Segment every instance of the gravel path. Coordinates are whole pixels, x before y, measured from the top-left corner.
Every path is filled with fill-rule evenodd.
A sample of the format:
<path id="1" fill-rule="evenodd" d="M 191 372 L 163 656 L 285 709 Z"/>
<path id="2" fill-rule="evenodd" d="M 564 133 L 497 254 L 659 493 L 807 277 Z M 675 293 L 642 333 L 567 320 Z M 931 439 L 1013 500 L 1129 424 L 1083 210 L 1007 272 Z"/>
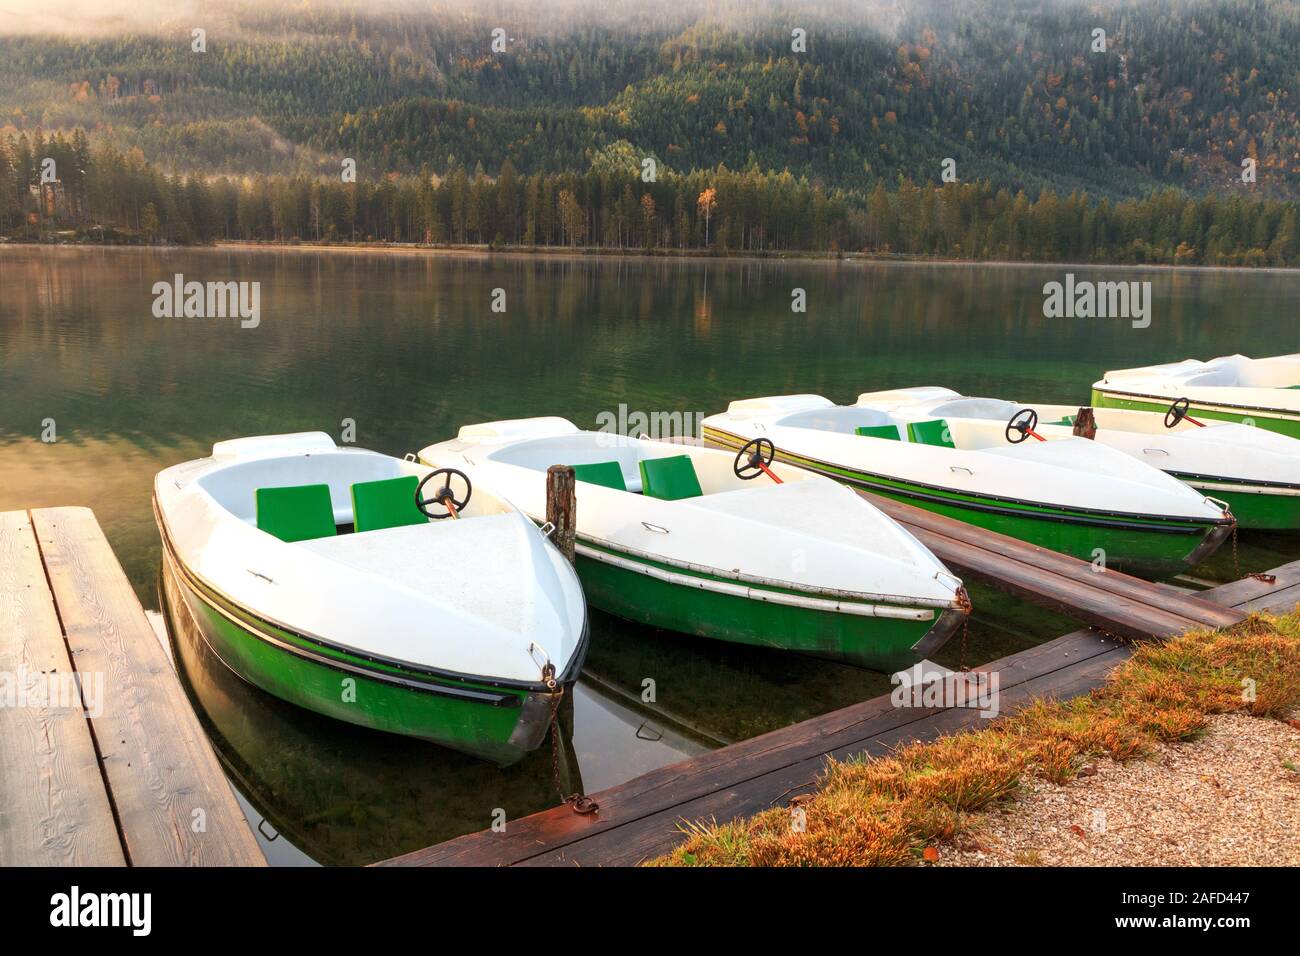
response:
<path id="1" fill-rule="evenodd" d="M 956 844 L 939 847 L 939 866 L 1062 865 L 1124 866 L 1129 865 L 1300 865 L 1300 731 L 1295 724 L 1240 715 L 1211 716 L 1206 735 L 1191 743 L 1163 746 L 1151 758 L 1123 764 L 1099 758 L 1078 779 L 1065 787 L 1027 778 L 1015 800 L 974 818 L 972 829 L 957 838 Z"/>

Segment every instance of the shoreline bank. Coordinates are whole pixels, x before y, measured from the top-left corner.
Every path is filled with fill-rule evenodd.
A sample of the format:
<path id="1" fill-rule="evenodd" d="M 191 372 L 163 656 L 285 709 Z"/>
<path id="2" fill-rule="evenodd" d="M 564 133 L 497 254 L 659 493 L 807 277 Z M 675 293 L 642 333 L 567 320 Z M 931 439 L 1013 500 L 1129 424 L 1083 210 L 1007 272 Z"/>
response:
<path id="1" fill-rule="evenodd" d="M 734 252 L 716 253 L 697 250 L 646 250 L 590 248 L 465 245 L 435 245 L 376 242 L 335 243 L 220 240 L 210 245 L 134 244 L 83 242 L 51 243 L 10 240 L 0 244 L 0 254 L 10 248 L 125 250 L 177 252 L 228 251 L 410 256 L 421 256 L 452 259 L 587 260 L 737 264 L 770 264 L 894 265 L 915 267 L 1028 268 L 1044 270 L 1112 270 L 1189 273 L 1276 274 L 1300 274 L 1300 267 L 1199 265 L 1179 265 L 1160 263 L 1116 263 L 990 259 L 980 260 L 852 252 L 798 252 L 748 253 Z"/>

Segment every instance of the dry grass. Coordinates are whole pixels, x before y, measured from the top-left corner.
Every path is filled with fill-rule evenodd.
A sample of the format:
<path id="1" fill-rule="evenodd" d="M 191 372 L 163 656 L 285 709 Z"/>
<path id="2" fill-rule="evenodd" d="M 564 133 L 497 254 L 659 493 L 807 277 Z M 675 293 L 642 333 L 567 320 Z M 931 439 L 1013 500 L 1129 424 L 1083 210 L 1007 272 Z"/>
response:
<path id="1" fill-rule="evenodd" d="M 1084 697 L 1066 701 L 1040 700 L 980 731 L 904 747 L 883 759 L 830 763 L 816 792 L 794 808 L 775 808 L 750 819 L 719 825 L 690 827 L 687 842 L 651 865 L 852 866 L 899 865 L 915 862 L 969 827 L 969 815 L 1012 796 L 1027 774 L 1058 784 L 1072 780 L 1091 757 L 1106 756 L 1122 762 L 1151 752 L 1158 744 L 1191 739 L 1204 729 L 1211 714 L 1240 713 L 1260 717 L 1282 717 L 1300 704 L 1300 613 L 1278 618 L 1258 615 L 1224 631 L 1199 632 L 1138 648 L 1132 658 L 1114 671 L 1105 686 Z"/>

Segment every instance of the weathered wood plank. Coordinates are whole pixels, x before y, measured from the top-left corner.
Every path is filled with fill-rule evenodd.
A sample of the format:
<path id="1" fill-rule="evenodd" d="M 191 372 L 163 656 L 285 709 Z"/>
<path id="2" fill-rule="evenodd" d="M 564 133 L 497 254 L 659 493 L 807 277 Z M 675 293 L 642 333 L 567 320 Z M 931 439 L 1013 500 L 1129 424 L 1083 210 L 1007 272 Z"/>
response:
<path id="1" fill-rule="evenodd" d="M 1130 639 L 1161 637 L 1207 626 L 1201 622 L 1179 613 L 1181 597 L 1160 594 L 1144 603 L 1088 584 L 1045 568 L 1028 564 L 986 548 L 932 533 L 924 533 L 920 539 L 938 558 L 961 575 L 986 582 L 1005 592 Z"/>
<path id="2" fill-rule="evenodd" d="M 1252 611 L 1262 611 L 1275 614 L 1283 614 L 1291 612 L 1300 601 L 1300 583 L 1266 595 L 1254 598 L 1240 605 L 1242 609 Z"/>
<path id="3" fill-rule="evenodd" d="M 7 694 L 25 688 L 35 692 L 52 677 L 59 679 L 60 699 L 50 700 L 47 692 L 39 706 L 34 701 L 4 700 L 0 710 L 0 866 L 120 866 L 126 863 L 80 695 L 73 696 L 72 668 L 28 513 L 24 512 L 0 513 L 0 680 L 8 683 Z"/>
<path id="4" fill-rule="evenodd" d="M 1214 588 L 1202 593 L 1203 597 L 1207 600 L 1227 606 L 1242 607 L 1257 599 L 1266 598 L 1296 584 L 1300 584 L 1300 561 L 1295 561 L 1273 568 L 1262 577 L 1250 576 Z"/>
<path id="5" fill-rule="evenodd" d="M 882 756 L 898 746 L 976 728 L 983 722 L 975 710 L 953 708 L 903 726 L 888 729 L 835 750 L 711 792 L 689 802 L 669 808 L 560 847 L 538 847 L 536 854 L 520 859 L 515 865 L 532 866 L 578 865 L 583 866 L 609 866 L 634 865 L 670 851 L 682 841 L 684 822 L 727 821 L 760 813 L 772 807 L 786 805 L 792 796 L 812 790 L 829 757 L 842 760 L 861 755 Z M 1109 671 L 1131 653 L 1129 647 L 1114 647 L 1105 654 L 1075 662 L 1058 672 L 1002 690 L 1003 706 L 1009 710 L 1040 696 L 1074 697 L 1103 684 Z"/>
<path id="6" fill-rule="evenodd" d="M 130 865 L 264 865 L 265 861 L 164 652 L 127 579 L 89 508 L 34 509 L 32 518 L 75 668 L 83 675 L 101 675 L 104 701 L 102 713 L 91 720 Z"/>
<path id="7" fill-rule="evenodd" d="M 1061 579 L 1073 582 L 1081 589 L 1104 592 L 1125 599 L 1116 609 L 1118 619 L 1136 604 L 1162 609 L 1201 625 L 1220 627 L 1235 623 L 1235 617 L 1210 601 L 1188 596 L 1162 584 L 1150 582 L 1111 570 L 1098 572 L 1087 562 L 878 495 L 859 490 L 858 494 L 904 525 L 940 558 L 958 570 L 1000 586 L 998 575 L 1012 560 L 1059 577 L 1044 578 L 1036 597 L 1060 607 L 1055 597 L 1074 597 L 1071 592 L 1062 588 Z"/>
<path id="8" fill-rule="evenodd" d="M 539 844 L 559 846 L 701 797 L 713 791 L 810 759 L 869 737 L 932 717 L 938 709 L 895 708 L 888 694 L 658 769 L 595 795 L 601 809 L 597 816 L 580 816 L 561 806 L 510 823 L 505 834 L 488 831 L 472 834 L 389 861 L 401 865 L 506 865 L 528 857 Z M 998 671 L 1001 690 L 1117 649 L 1115 643 L 1092 631 L 1078 631 L 977 669 Z"/>
<path id="9" fill-rule="evenodd" d="M 656 770 L 595 795 L 602 808 L 599 817 L 578 817 L 562 806 L 511 822 L 505 833 L 479 832 L 387 861 L 381 865 L 631 865 L 669 850 L 682 839 L 681 821 L 726 820 L 757 813 L 811 787 L 829 757 L 841 759 L 860 754 L 878 755 L 899 744 L 969 729 L 981 720 L 974 709 L 896 709 L 886 695 Z M 1130 646 L 1118 644 L 1093 631 L 1083 629 L 977 668 L 999 673 L 1003 712 L 1039 696 L 1069 698 L 1102 685 L 1113 668 L 1132 654 Z M 1196 597 L 1196 614 L 1230 624 L 1243 617 L 1236 609 L 1221 615 L 1205 615 L 1205 608 L 1288 603 L 1300 589 L 1300 561 L 1273 570 L 1274 582 L 1234 582 Z M 1172 588 L 1152 586 L 1153 600 L 1183 601 L 1185 597 Z"/>

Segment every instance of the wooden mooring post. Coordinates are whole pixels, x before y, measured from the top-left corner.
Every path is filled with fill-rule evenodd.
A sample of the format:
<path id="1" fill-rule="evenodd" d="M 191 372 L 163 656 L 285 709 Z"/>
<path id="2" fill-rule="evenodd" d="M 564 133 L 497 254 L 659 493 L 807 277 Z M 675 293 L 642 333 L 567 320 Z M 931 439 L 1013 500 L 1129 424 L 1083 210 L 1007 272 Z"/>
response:
<path id="1" fill-rule="evenodd" d="M 576 559 L 576 481 L 573 467 L 566 465 L 551 465 L 547 472 L 546 520 L 553 526 L 552 541 L 572 564 Z"/>
<path id="2" fill-rule="evenodd" d="M 1073 427 L 1073 435 L 1090 439 L 1095 439 L 1097 428 L 1093 407 L 1084 406 L 1079 408 Z"/>

